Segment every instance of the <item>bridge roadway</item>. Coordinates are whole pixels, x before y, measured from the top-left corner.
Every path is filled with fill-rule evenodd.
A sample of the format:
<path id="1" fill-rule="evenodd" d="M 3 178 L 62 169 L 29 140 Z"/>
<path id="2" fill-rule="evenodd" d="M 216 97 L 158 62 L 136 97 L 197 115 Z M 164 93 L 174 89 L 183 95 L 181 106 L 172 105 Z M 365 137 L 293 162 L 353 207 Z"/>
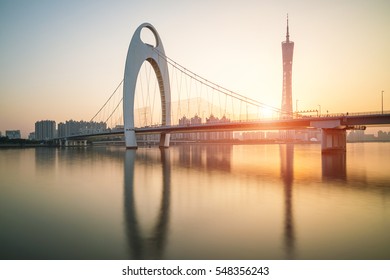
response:
<path id="1" fill-rule="evenodd" d="M 135 133 L 169 133 L 192 132 L 219 131 L 238 131 L 261 130 L 294 130 L 316 128 L 325 128 L 344 129 L 353 128 L 354 126 L 377 125 L 390 125 L 390 112 L 386 114 L 351 115 L 341 115 L 318 117 L 305 117 L 289 119 L 267 119 L 252 121 L 234 121 L 223 123 L 209 123 L 182 125 L 149 127 L 135 128 Z"/>
<path id="2" fill-rule="evenodd" d="M 183 125 L 154 126 L 130 129 L 125 130 L 131 133 L 133 130 L 135 134 L 147 134 L 160 133 L 160 147 L 169 147 L 169 138 L 164 138 L 171 133 L 197 132 L 218 131 L 238 131 L 261 130 L 290 130 L 313 129 L 321 129 L 322 133 L 321 146 L 322 153 L 338 151 L 346 152 L 346 130 L 356 128 L 356 126 L 377 125 L 390 125 L 390 111 L 382 113 L 377 112 L 369 113 L 334 115 L 311 117 L 300 116 L 296 118 L 288 119 L 267 119 L 251 121 L 234 121 L 222 123 L 221 122 Z M 111 130 L 99 133 L 70 136 L 69 137 L 53 139 L 61 145 L 70 146 L 87 146 L 87 139 L 106 137 L 104 136 L 122 135 L 126 133 L 122 128 L 118 130 Z M 126 148 L 137 148 L 136 141 L 135 145 L 127 146 L 126 142 Z"/>
<path id="3" fill-rule="evenodd" d="M 137 128 L 134 129 L 135 133 L 140 134 L 171 133 L 196 132 L 219 131 L 238 131 L 261 130 L 293 130 L 322 128 L 323 129 L 349 129 L 355 126 L 378 125 L 390 125 L 390 110 L 383 114 L 379 112 L 347 114 L 341 115 L 342 114 L 313 117 L 301 117 L 289 119 L 268 119 L 249 121 L 234 121 L 223 123 L 209 123 L 182 125 L 160 126 L 153 126 Z M 83 135 L 77 135 L 66 137 L 69 140 L 74 140 L 124 134 L 124 130 L 118 129 L 105 132 Z"/>

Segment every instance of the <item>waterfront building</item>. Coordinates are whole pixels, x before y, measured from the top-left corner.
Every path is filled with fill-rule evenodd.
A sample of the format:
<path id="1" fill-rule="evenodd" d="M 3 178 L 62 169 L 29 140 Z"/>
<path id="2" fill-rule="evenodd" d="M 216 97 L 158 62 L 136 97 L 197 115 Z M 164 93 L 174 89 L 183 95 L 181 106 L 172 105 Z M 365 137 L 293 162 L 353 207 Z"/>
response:
<path id="1" fill-rule="evenodd" d="M 62 122 L 58 124 L 58 137 L 62 138 L 65 137 L 77 135 L 88 134 L 94 134 L 103 132 L 107 130 L 107 124 L 103 122 L 96 122 L 90 121 L 92 122 L 80 121 L 69 120 L 64 123 Z"/>
<path id="2" fill-rule="evenodd" d="M 21 139 L 21 135 L 20 130 L 6 130 L 5 135 L 7 137 L 10 139 Z"/>
<path id="3" fill-rule="evenodd" d="M 178 133 L 174 133 L 170 136 L 172 141 L 210 141 L 229 140 L 233 139 L 233 131 L 211 131 L 209 132 L 198 132 Z M 202 118 L 195 114 L 195 116 L 191 118 L 184 116 L 179 119 L 179 125 L 183 126 L 200 125 L 202 124 Z M 220 119 L 211 114 L 209 118 L 206 118 L 205 123 L 209 124 L 218 123 L 229 123 L 230 119 L 224 116 Z"/>
<path id="4" fill-rule="evenodd" d="M 35 133 L 36 132 L 31 132 L 30 134 L 29 132 L 28 140 L 36 140 Z"/>
<path id="5" fill-rule="evenodd" d="M 380 130 L 379 132 L 378 130 L 378 136 L 376 136 L 373 134 L 366 134 L 366 131 L 362 130 L 353 130 L 349 132 L 347 136 L 347 141 L 350 142 L 365 142 L 384 141 L 390 141 L 390 132 L 388 135 L 387 133 Z"/>
<path id="6" fill-rule="evenodd" d="M 385 132 L 381 130 L 379 131 L 378 132 L 378 140 L 383 141 L 390 141 L 390 132 Z"/>
<path id="7" fill-rule="evenodd" d="M 262 140 L 266 139 L 266 132 L 264 131 L 250 131 L 248 132 L 243 132 L 242 135 L 242 139 L 245 140 Z"/>
<path id="8" fill-rule="evenodd" d="M 233 132 L 231 131 L 219 131 L 215 132 L 209 132 L 207 135 L 207 140 L 215 141 L 222 140 L 226 140 L 233 139 Z M 206 118 L 206 123 L 212 123 L 210 124 L 217 123 L 229 123 L 230 121 L 231 120 L 225 117 L 227 116 L 224 116 L 220 119 L 212 114 L 211 114 L 209 118 Z"/>
<path id="9" fill-rule="evenodd" d="M 56 122 L 53 120 L 40 120 L 42 121 L 37 121 L 35 124 L 35 136 L 36 140 L 47 140 L 52 139 L 56 137 Z"/>
<path id="10" fill-rule="evenodd" d="M 190 133 L 190 139 L 195 141 L 199 141 L 207 139 L 206 138 L 206 134 L 203 132 L 196 132 L 194 133 Z M 202 119 L 196 114 L 195 116 L 191 118 L 190 123 L 192 125 L 201 125 L 202 123 Z"/>

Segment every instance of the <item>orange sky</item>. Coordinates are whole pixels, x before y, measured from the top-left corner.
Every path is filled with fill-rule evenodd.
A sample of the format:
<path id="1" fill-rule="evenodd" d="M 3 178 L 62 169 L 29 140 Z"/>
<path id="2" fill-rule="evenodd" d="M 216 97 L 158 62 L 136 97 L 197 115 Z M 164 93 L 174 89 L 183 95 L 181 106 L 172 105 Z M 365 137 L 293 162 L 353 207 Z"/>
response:
<path id="1" fill-rule="evenodd" d="M 356 0 L 298 1 L 209 1 L 205 0 L 193 1 L 39 1 L 2 1 L 0 3 L 0 92 L 0 131 L 20 129 L 24 138 L 34 129 L 34 123 L 39 120 L 50 119 L 60 122 L 70 119 L 89 120 L 97 111 L 122 79 L 127 49 L 134 30 L 143 22 L 150 22 L 156 27 L 162 39 L 167 55 L 198 74 L 225 87 L 273 106 L 280 107 L 282 88 L 282 70 L 281 41 L 285 40 L 286 22 L 286 12 L 290 19 L 290 39 L 295 42 L 293 69 L 293 105 L 298 98 L 299 110 L 317 109 L 319 104 L 323 112 L 348 112 L 379 111 L 381 107 L 381 91 L 384 90 L 384 109 L 390 109 L 390 2 L 385 0 L 363 1 Z"/>

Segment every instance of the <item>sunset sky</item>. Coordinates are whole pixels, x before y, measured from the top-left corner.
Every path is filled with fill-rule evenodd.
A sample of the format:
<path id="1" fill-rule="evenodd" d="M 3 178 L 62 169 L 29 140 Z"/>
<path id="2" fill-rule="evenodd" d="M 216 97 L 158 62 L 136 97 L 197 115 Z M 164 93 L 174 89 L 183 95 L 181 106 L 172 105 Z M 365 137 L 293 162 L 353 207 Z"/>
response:
<path id="1" fill-rule="evenodd" d="M 384 110 L 390 110 L 390 1 L 386 0 L 279 0 L 240 0 L 182 0 L 72 1 L 59 1 L 51 0 L 29 1 L 0 0 L 0 131 L 20 129 L 24 138 L 34 130 L 34 122 L 49 119 L 58 122 L 70 119 L 79 120 L 88 120 L 93 116 L 123 78 L 124 65 L 130 40 L 136 28 L 144 22 L 150 22 L 159 32 L 167 55 L 194 72 L 229 89 L 276 107 L 280 107 L 282 90 L 282 65 L 281 42 L 285 40 L 286 24 L 286 14 L 289 13 L 290 39 L 295 42 L 293 67 L 293 97 L 294 111 L 297 98 L 300 110 L 316 110 L 319 104 L 323 112 L 360 112 L 381 110 L 381 92 L 384 91 Z"/>

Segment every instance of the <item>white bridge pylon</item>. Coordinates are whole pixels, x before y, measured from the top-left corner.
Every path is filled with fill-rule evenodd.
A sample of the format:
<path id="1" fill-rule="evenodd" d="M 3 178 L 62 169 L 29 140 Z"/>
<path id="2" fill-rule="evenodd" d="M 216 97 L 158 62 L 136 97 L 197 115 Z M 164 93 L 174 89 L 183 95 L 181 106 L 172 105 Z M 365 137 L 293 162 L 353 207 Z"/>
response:
<path id="1" fill-rule="evenodd" d="M 154 27 L 149 23 L 142 23 L 136 30 L 131 40 L 128 51 L 126 60 L 124 76 L 123 97 L 123 108 L 124 128 L 126 148 L 137 148 L 134 120 L 134 110 L 135 92 L 138 74 L 142 65 L 145 61 L 149 62 L 155 72 L 158 82 L 161 97 L 162 125 L 167 126 L 171 125 L 171 95 L 169 79 L 168 65 L 166 59 L 160 56 L 165 56 L 165 52 L 159 35 Z M 141 32 L 143 28 L 149 29 L 153 34 L 155 38 L 156 46 L 145 44 L 141 39 Z M 160 147 L 169 147 L 170 138 L 170 134 L 165 133 L 161 133 L 160 140 Z"/>

